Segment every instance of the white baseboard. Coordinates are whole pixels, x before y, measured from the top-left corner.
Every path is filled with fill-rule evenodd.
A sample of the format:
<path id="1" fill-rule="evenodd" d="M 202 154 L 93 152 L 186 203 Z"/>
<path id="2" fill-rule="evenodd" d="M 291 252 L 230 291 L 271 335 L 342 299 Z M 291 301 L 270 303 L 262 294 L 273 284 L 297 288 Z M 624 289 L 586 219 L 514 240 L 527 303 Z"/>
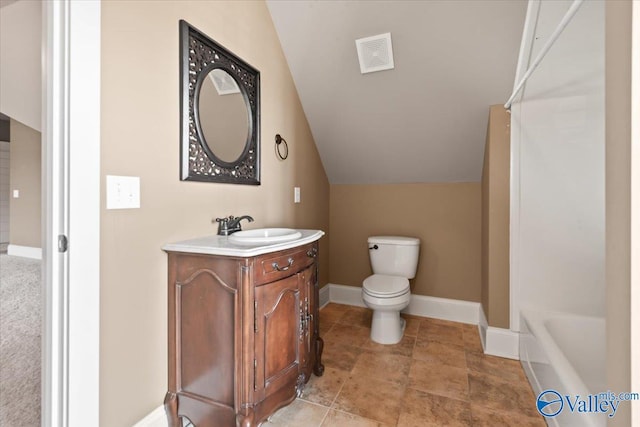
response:
<path id="1" fill-rule="evenodd" d="M 471 324 L 478 324 L 480 313 L 480 303 L 417 295 L 411 295 L 411 300 L 409 305 L 403 312 L 407 314 Z M 331 302 L 355 306 L 365 307 L 361 295 L 361 287 L 347 286 L 335 284 L 329 284 L 324 287 L 329 287 L 330 299 Z"/>
<path id="2" fill-rule="evenodd" d="M 319 308 L 322 308 L 327 305 L 330 301 L 330 285 L 328 284 L 319 290 Z"/>
<path id="3" fill-rule="evenodd" d="M 168 427 L 168 422 L 163 404 L 155 409 L 145 417 L 134 425 L 131 427 Z"/>
<path id="4" fill-rule="evenodd" d="M 519 334 L 508 329 L 498 328 L 488 326 L 486 333 L 486 339 L 485 354 L 518 360 L 519 360 Z"/>
<path id="5" fill-rule="evenodd" d="M 403 312 L 407 314 L 434 318 L 462 323 L 473 324 L 478 324 L 479 320 L 480 303 L 451 299 L 418 295 L 412 295 L 410 304 Z"/>
<path id="6" fill-rule="evenodd" d="M 17 245 L 9 244 L 7 248 L 7 253 L 8 255 L 41 260 L 42 258 L 42 248 L 22 246 Z"/>
<path id="7" fill-rule="evenodd" d="M 361 296 L 361 287 L 348 286 L 328 283 L 324 288 L 329 288 L 330 302 L 354 306 L 365 307 L 364 303 Z"/>
<path id="8" fill-rule="evenodd" d="M 480 309 L 480 318 L 478 326 L 480 337 L 481 343 L 484 351 L 486 352 L 487 346 L 486 347 L 487 341 L 487 336 L 488 322 L 484 313 L 484 311 L 481 306 Z"/>
<path id="9" fill-rule="evenodd" d="M 403 312 L 407 314 L 478 325 L 478 330 L 485 354 L 519 360 L 519 334 L 510 330 L 488 326 L 487 320 L 480 303 L 419 295 L 412 295 L 410 304 Z M 361 307 L 365 306 L 362 300 L 360 287 L 328 284 L 321 291 L 328 290 L 330 302 Z M 322 305 L 323 296 L 320 300 Z"/>
<path id="10" fill-rule="evenodd" d="M 479 329 L 480 337 L 485 354 L 519 360 L 519 333 L 506 329 L 489 326 L 484 311 L 481 306 L 480 311 L 480 316 Z"/>

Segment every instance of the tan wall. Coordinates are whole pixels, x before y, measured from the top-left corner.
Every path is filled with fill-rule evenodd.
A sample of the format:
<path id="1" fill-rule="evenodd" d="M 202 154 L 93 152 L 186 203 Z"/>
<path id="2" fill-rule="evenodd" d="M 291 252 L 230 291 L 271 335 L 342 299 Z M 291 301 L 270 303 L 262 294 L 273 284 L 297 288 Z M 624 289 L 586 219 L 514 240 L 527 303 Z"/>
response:
<path id="1" fill-rule="evenodd" d="M 10 120 L 10 127 L 11 140 L 10 145 L 10 244 L 14 245 L 41 248 L 41 133 L 15 120 Z M 13 198 L 13 193 L 15 189 L 19 190 L 19 198 Z"/>
<path id="2" fill-rule="evenodd" d="M 101 222 L 101 303 L 100 418 L 102 427 L 129 427 L 162 403 L 167 386 L 167 257 L 160 249 L 164 243 L 215 233 L 214 216 L 249 214 L 257 220 L 250 227 L 277 226 L 328 229 L 329 209 L 329 186 L 267 8 L 263 2 L 217 1 L 104 1 L 102 5 L 102 93 L 101 174 L 141 176 L 141 208 L 134 210 L 104 210 L 104 198 Z M 247 186 L 179 181 L 179 76 L 178 19 L 184 19 L 261 71 L 262 186 Z M 277 161 L 273 148 L 275 133 L 281 133 L 289 142 L 290 156 L 286 161 Z M 321 284 L 328 281 L 328 240 L 326 236 L 321 242 Z M 293 186 L 302 188 L 302 204 L 293 205 Z"/>
<path id="3" fill-rule="evenodd" d="M 509 237 L 510 165 L 510 119 L 509 114 L 502 105 L 491 106 L 485 149 L 482 181 L 482 306 L 490 326 L 505 328 L 509 328 Z"/>
<path id="4" fill-rule="evenodd" d="M 8 3 L 2 2 L 0 13 L 0 112 L 38 131 L 41 131 L 42 79 L 42 12 L 45 2 L 37 1 L 17 1 Z"/>
<path id="5" fill-rule="evenodd" d="M 631 174 L 630 162 L 631 156 L 631 26 L 632 2 L 606 2 L 605 41 L 605 71 L 606 151 L 606 242 L 607 350 L 607 389 L 612 390 L 631 390 L 631 305 L 631 245 L 631 220 L 630 216 Z M 631 404 L 623 401 L 614 418 L 607 421 L 609 426 L 626 426 L 637 425 L 640 421 L 631 419 Z"/>
<path id="6" fill-rule="evenodd" d="M 362 282 L 371 272 L 368 254 L 367 237 L 373 235 L 402 235 L 418 237 L 421 241 L 419 265 L 416 277 L 412 282 L 412 293 L 422 295 L 473 301 L 480 301 L 481 273 L 481 190 L 480 183 L 436 183 L 432 184 L 360 185 L 331 185 L 330 246 L 330 283 L 361 287 Z"/>

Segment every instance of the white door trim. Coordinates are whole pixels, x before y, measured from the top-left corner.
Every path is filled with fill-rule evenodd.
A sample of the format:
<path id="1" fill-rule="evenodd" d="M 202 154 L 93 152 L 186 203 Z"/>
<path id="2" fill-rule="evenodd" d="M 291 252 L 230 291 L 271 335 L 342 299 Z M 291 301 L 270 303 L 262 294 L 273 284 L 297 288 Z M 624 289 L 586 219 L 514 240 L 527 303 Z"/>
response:
<path id="1" fill-rule="evenodd" d="M 43 205 L 43 281 L 45 301 L 44 314 L 42 384 L 42 427 L 63 427 L 99 425 L 99 319 L 100 153 L 100 2 L 61 1 L 43 3 L 43 51 L 45 60 L 43 70 Z M 58 252 L 58 236 L 62 234 L 68 236 L 70 249 L 65 253 Z"/>

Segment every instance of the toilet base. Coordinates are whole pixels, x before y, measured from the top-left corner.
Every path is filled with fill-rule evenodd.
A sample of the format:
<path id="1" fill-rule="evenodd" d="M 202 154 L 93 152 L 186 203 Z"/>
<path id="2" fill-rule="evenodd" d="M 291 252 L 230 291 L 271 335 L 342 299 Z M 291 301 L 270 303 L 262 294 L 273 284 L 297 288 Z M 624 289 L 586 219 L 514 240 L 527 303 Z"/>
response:
<path id="1" fill-rule="evenodd" d="M 406 321 L 400 317 L 399 311 L 388 311 L 374 310 L 372 319 L 371 332 L 370 336 L 373 341 L 380 344 L 397 344 L 403 337 Z"/>

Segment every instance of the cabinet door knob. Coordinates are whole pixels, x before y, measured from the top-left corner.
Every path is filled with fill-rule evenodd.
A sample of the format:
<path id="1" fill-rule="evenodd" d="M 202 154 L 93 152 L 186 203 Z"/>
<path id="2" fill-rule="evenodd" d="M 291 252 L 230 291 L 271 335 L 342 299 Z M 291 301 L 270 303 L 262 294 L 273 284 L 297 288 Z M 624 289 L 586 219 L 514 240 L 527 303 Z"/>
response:
<path id="1" fill-rule="evenodd" d="M 273 268 L 278 271 L 285 271 L 289 269 L 293 264 L 294 263 L 294 259 L 293 258 L 289 258 L 288 261 L 288 265 L 281 267 L 279 266 L 278 262 L 273 262 L 272 265 Z"/>

